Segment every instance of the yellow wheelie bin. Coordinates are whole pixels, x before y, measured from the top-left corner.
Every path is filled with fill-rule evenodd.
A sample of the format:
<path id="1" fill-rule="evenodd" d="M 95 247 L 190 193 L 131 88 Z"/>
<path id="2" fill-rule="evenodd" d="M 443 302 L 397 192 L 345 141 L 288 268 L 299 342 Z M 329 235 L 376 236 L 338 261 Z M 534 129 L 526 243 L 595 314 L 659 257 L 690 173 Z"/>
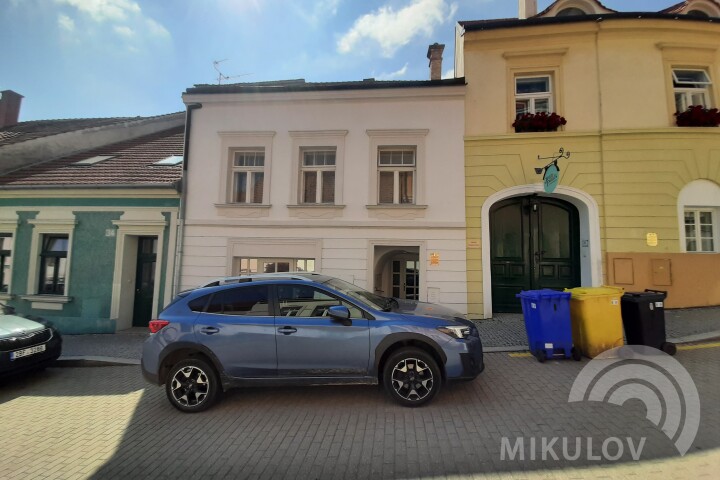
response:
<path id="1" fill-rule="evenodd" d="M 570 310 L 574 344 L 579 348 L 583 355 L 592 358 L 607 350 L 624 345 L 623 327 L 621 311 L 621 298 L 624 292 L 623 288 L 608 286 L 601 287 L 580 287 L 564 290 L 571 293 Z"/>

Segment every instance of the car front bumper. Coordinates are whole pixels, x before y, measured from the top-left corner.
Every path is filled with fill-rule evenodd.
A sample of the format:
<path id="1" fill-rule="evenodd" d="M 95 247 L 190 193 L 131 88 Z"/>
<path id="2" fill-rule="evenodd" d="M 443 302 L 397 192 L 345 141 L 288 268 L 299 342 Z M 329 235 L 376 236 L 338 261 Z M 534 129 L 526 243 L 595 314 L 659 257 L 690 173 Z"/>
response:
<path id="1" fill-rule="evenodd" d="M 475 379 L 484 369 L 483 349 L 481 340 L 477 337 L 472 337 L 458 344 L 464 346 L 458 351 L 457 355 L 453 360 L 449 355 L 446 367 L 447 381 L 462 381 Z"/>
<path id="2" fill-rule="evenodd" d="M 11 360 L 11 352 L 17 349 L 0 350 L 0 377 L 7 376 L 51 365 L 61 355 L 62 347 L 62 339 L 59 333 L 54 329 L 51 338 L 40 344 L 45 345 L 45 351 L 17 359 Z M 17 350 L 25 348 L 37 345 L 23 346 Z"/>

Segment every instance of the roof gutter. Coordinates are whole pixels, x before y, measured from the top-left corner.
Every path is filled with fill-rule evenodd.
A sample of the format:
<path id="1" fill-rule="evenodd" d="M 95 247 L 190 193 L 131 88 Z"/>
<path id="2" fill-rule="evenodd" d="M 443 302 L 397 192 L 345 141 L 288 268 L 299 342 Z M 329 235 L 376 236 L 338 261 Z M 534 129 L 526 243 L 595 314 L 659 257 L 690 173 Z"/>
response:
<path id="1" fill-rule="evenodd" d="M 178 215 L 175 256 L 175 267 L 173 275 L 172 298 L 180 291 L 180 283 L 182 268 L 182 263 L 184 239 L 184 222 L 186 206 L 186 178 L 189 162 L 189 156 L 190 140 L 192 121 L 192 112 L 202 108 L 202 104 L 198 103 L 193 103 L 186 106 L 186 116 L 184 137 L 183 160 L 183 164 L 182 176 L 176 188 L 180 194 L 180 205 Z M 166 302 L 171 299 L 165 299 Z"/>

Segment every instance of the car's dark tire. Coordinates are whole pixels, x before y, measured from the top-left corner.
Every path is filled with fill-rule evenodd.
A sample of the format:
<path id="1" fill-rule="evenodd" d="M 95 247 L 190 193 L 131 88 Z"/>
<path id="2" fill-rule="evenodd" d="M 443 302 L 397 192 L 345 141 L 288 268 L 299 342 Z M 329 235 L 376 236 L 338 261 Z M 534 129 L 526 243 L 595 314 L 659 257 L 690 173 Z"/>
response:
<path id="1" fill-rule="evenodd" d="M 173 366 L 168 375 L 166 382 L 166 393 L 170 402 L 175 408 L 188 413 L 196 413 L 207 409 L 218 399 L 220 388 L 218 376 L 213 367 L 201 359 L 191 358 L 179 362 Z"/>
<path id="2" fill-rule="evenodd" d="M 408 407 L 418 407 L 431 401 L 441 388 L 442 382 L 441 372 L 434 358 L 426 352 L 418 348 L 407 347 L 394 352 L 385 362 L 383 370 L 383 384 L 388 395 L 399 404 Z"/>

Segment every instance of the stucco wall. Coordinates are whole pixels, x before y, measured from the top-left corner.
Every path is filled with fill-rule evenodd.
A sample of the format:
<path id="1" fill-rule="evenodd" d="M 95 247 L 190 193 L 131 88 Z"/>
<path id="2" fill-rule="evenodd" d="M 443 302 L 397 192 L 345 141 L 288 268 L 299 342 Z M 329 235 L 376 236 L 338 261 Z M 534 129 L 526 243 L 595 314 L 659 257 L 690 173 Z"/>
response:
<path id="1" fill-rule="evenodd" d="M 595 284 L 614 282 L 605 254 L 671 255 L 684 251 L 678 201 L 681 190 L 694 181 L 703 179 L 720 185 L 720 135 L 716 128 L 674 127 L 671 66 L 706 67 L 713 79 L 720 79 L 720 28 L 713 24 L 642 19 L 529 27 L 465 33 L 464 62 L 468 88 L 466 98 L 466 202 L 468 234 L 468 289 L 470 314 L 481 316 L 491 314 L 484 285 L 490 278 L 483 269 L 483 234 L 482 213 L 488 199 L 518 186 L 537 184 L 541 179 L 532 169 L 546 164 L 537 157 L 548 157 L 563 147 L 572 157 L 560 161 L 560 184 L 591 196 L 597 207 L 598 237 L 590 262 L 582 268 L 597 268 L 600 274 L 590 276 Z M 514 114 L 513 79 L 516 72 L 551 73 L 554 77 L 556 111 L 567 118 L 567 125 L 557 132 L 516 134 L 511 129 Z M 699 282 L 688 267 L 705 258 L 710 266 L 720 254 L 685 254 L 674 259 L 674 288 L 698 290 L 681 302 L 675 294 L 670 306 L 706 305 L 715 301 L 720 279 L 710 276 L 707 282 Z M 648 245 L 647 233 L 657 234 L 658 245 Z M 717 103 L 719 82 L 715 81 L 710 94 Z M 640 278 L 633 287 L 652 288 Z"/>
<path id="2" fill-rule="evenodd" d="M 463 159 L 463 87 L 455 87 L 310 93 L 234 95 L 185 95 L 186 103 L 201 102 L 203 107 L 193 112 L 187 183 L 187 204 L 183 250 L 181 288 L 195 286 L 209 279 L 230 274 L 234 241 L 240 239 L 251 244 L 252 252 L 267 239 L 287 240 L 286 255 L 307 250 L 307 242 L 313 244 L 312 256 L 321 272 L 343 278 L 372 289 L 374 245 L 422 246 L 419 257 L 424 269 L 420 297 L 426 300 L 428 287 L 440 289 L 439 302 L 466 311 L 464 178 Z M 314 136 L 320 138 L 314 146 L 322 146 L 325 135 L 341 138 L 342 148 L 338 148 L 336 183 L 342 183 L 340 208 L 305 208 L 297 203 L 299 136 L 305 138 Z M 270 186 L 265 208 L 229 206 L 222 190 L 228 179 L 228 138 L 259 133 L 267 140 L 266 162 L 271 164 L 265 179 L 265 187 Z M 378 203 L 373 187 L 378 145 L 409 145 L 419 137 L 423 146 L 418 148 L 418 166 L 417 207 L 367 208 Z M 430 253 L 440 254 L 440 265 L 430 265 Z M 409 133 L 413 139 L 401 144 L 395 140 Z"/>

